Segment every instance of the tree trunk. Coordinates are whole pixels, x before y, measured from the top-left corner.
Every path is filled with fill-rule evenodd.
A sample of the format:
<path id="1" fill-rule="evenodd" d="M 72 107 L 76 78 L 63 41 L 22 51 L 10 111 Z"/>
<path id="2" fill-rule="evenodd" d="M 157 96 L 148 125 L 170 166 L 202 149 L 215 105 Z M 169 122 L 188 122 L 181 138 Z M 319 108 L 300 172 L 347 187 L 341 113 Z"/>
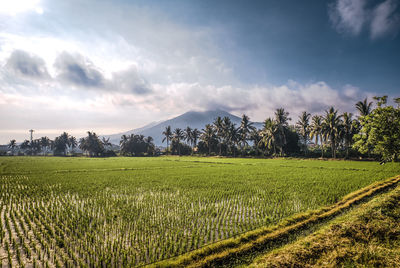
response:
<path id="1" fill-rule="evenodd" d="M 169 151 L 169 140 L 167 137 L 167 146 L 166 150 L 167 156 L 169 154 L 168 149 Z"/>
<path id="2" fill-rule="evenodd" d="M 322 153 L 321 158 L 324 158 L 324 153 L 323 142 L 322 135 L 320 135 L 321 145 L 321 149 Z"/>

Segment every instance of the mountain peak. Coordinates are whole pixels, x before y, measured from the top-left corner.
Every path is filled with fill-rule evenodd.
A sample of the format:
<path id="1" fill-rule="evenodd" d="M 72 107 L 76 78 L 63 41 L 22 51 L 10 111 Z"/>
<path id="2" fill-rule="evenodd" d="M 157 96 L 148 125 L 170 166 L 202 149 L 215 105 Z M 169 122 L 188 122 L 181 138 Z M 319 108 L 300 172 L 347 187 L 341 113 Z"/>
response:
<path id="1" fill-rule="evenodd" d="M 229 117 L 234 124 L 240 125 L 241 118 L 237 116 L 231 114 L 223 110 L 219 109 L 213 110 L 199 111 L 191 110 L 180 115 L 176 117 L 160 122 L 156 124 L 150 124 L 144 127 L 137 129 L 132 130 L 122 133 L 112 135 L 108 136 L 113 144 L 119 144 L 120 138 L 123 134 L 141 134 L 145 136 L 153 136 L 154 142 L 157 146 L 162 146 L 162 133 L 168 125 L 173 129 L 178 128 L 184 129 L 189 126 L 193 129 L 196 128 L 200 130 L 203 129 L 205 125 L 213 122 L 218 116 L 225 117 L 225 116 Z"/>

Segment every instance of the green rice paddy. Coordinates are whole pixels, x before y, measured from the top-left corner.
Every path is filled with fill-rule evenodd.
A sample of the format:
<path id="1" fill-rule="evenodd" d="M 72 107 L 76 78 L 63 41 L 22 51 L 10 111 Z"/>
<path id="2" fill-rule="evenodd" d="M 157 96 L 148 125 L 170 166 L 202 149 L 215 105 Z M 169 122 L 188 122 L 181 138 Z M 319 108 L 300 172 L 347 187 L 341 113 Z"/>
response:
<path id="1" fill-rule="evenodd" d="M 0 157 L 0 254 L 1 264 L 51 266 L 138 266 L 169 258 L 262 226 L 276 224 L 288 216 L 334 203 L 349 193 L 366 186 L 376 181 L 400 174 L 400 164 L 388 163 L 381 166 L 378 162 L 283 159 L 246 159 L 191 157 L 115 158 Z"/>

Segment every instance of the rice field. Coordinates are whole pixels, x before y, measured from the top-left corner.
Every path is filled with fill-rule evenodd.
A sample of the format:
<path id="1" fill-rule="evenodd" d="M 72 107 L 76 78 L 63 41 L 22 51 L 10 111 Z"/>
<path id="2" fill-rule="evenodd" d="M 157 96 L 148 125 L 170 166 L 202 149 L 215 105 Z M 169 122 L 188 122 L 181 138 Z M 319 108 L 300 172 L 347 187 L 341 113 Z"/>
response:
<path id="1" fill-rule="evenodd" d="M 379 180 L 400 174 L 400 164 L 389 163 L 382 166 L 375 162 L 333 161 L 285 159 L 245 159 L 180 157 L 137 158 L 108 158 L 0 157 L 0 265 L 51 267 L 100 266 L 139 266 L 167 259 L 262 226 L 272 225 L 291 215 L 334 203 L 347 194 Z"/>

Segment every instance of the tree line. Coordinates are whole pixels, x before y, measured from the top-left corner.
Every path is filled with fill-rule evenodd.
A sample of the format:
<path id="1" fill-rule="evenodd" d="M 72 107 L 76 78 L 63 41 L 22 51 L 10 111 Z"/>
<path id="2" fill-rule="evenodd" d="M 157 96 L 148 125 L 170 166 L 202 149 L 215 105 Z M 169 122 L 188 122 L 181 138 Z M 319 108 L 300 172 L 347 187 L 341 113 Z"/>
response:
<path id="1" fill-rule="evenodd" d="M 332 106 L 322 114 L 313 115 L 305 111 L 299 116 L 295 124 L 288 124 L 291 119 L 288 112 L 284 108 L 280 108 L 275 111 L 274 116 L 266 119 L 261 129 L 257 129 L 247 115 L 243 115 L 238 126 L 228 117 L 218 117 L 200 130 L 189 127 L 173 129 L 168 125 L 162 133 L 163 137 L 162 143 L 166 143 L 166 147 L 163 151 L 155 146 L 153 138 L 134 134 L 121 136 L 119 147 L 111 144 L 108 138 L 101 138 L 94 132 L 87 132 L 87 136 L 78 140 L 74 137 L 65 132 L 53 140 L 43 137 L 30 141 L 26 140 L 18 146 L 15 140 L 11 140 L 8 146 L 14 156 L 17 148 L 29 155 L 48 155 L 49 151 L 56 155 L 66 156 L 75 154 L 75 149 L 79 148 L 85 155 L 93 157 L 122 155 L 127 156 L 152 156 L 162 154 L 188 155 L 195 154 L 201 155 L 238 156 L 260 156 L 273 157 L 277 156 L 330 157 L 335 158 L 339 156 L 344 158 L 357 157 L 379 158 L 385 161 L 398 161 L 400 154 L 400 98 L 394 98 L 397 107 L 387 105 L 387 96 L 374 97 L 376 104 L 373 109 L 373 102 L 369 102 L 367 98 L 354 104 L 359 113 L 356 117 L 351 113 L 345 112 L 341 114 Z"/>
<path id="2" fill-rule="evenodd" d="M 19 154 L 36 155 L 40 155 L 47 156 L 51 151 L 53 155 L 60 156 L 76 155 L 76 148 L 78 148 L 86 155 L 91 157 L 112 156 L 117 156 L 118 151 L 120 155 L 129 156 L 150 156 L 155 155 L 156 149 L 151 136 L 146 138 L 142 135 L 122 135 L 119 148 L 111 143 L 109 138 L 100 137 L 94 132 L 87 131 L 87 136 L 82 138 L 78 141 L 75 137 L 64 132 L 59 136 L 52 140 L 47 137 L 42 137 L 31 141 L 26 140 L 18 146 L 15 139 L 11 140 L 8 145 L 12 155 L 15 155 L 16 150 L 22 150 Z"/>
<path id="3" fill-rule="evenodd" d="M 302 112 L 294 126 L 289 124 L 290 119 L 289 114 L 283 107 L 276 110 L 273 117 L 266 118 L 262 129 L 257 129 L 247 115 L 243 115 L 239 126 L 233 123 L 229 117 L 218 117 L 211 123 L 206 125 L 201 131 L 188 127 L 183 130 L 179 128 L 173 130 L 168 125 L 162 133 L 167 146 L 166 153 L 177 154 L 200 154 L 226 156 L 248 155 L 259 156 L 299 156 L 312 157 L 316 156 L 337 158 L 338 154 L 345 158 L 362 156 L 380 158 L 384 161 L 398 161 L 400 154 L 400 98 L 394 98 L 397 107 L 387 105 L 387 96 L 374 97 L 377 106 L 373 109 L 373 103 L 365 99 L 356 103 L 355 107 L 359 113 L 356 117 L 351 113 L 345 112 L 341 114 L 333 106 L 320 115 L 312 115 L 306 111 Z"/>

